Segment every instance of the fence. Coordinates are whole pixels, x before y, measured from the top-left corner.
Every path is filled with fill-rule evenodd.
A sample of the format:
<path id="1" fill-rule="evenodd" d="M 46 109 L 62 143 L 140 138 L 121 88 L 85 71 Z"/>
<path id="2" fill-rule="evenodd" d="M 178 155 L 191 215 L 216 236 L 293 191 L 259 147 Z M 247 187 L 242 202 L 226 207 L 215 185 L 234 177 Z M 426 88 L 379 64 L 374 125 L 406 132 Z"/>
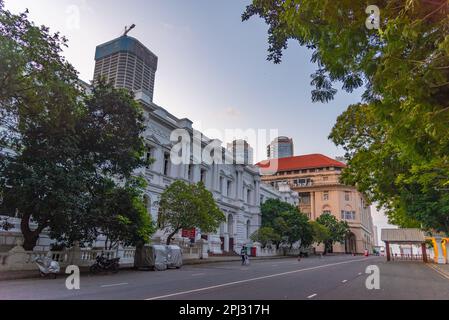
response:
<path id="1" fill-rule="evenodd" d="M 49 257 L 60 264 L 61 268 L 65 268 L 69 265 L 75 265 L 81 267 L 88 267 L 95 263 L 97 257 L 102 255 L 109 259 L 120 258 L 120 267 L 133 267 L 136 248 L 121 248 L 114 250 L 101 250 L 85 248 L 81 248 L 75 245 L 74 247 L 63 251 L 50 251 L 46 250 L 28 251 L 23 250 L 20 240 L 14 248 L 7 252 L 0 252 L 0 271 L 21 271 L 36 270 L 35 259 L 40 258 Z M 207 245 L 203 242 L 192 245 L 188 242 L 178 242 L 173 243 L 180 246 L 182 250 L 184 260 L 207 258 Z"/>
<path id="2" fill-rule="evenodd" d="M 120 266 L 125 267 L 133 266 L 134 262 L 135 248 L 123 248 L 115 250 L 104 250 L 82 249 L 76 246 L 70 249 L 63 251 L 26 251 L 19 245 L 7 252 L 0 253 L 0 271 L 23 271 L 34 270 L 36 269 L 35 260 L 39 258 L 49 257 L 53 260 L 58 262 L 63 269 L 69 265 L 76 265 L 80 267 L 88 267 L 95 263 L 97 256 L 104 255 L 107 259 L 120 258 Z"/>

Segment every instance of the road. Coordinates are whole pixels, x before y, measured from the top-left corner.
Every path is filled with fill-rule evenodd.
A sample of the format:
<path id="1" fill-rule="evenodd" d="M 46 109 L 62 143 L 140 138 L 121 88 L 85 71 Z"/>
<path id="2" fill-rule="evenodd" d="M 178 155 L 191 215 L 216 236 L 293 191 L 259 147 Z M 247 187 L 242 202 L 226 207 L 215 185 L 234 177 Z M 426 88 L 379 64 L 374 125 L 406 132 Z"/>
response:
<path id="1" fill-rule="evenodd" d="M 161 272 L 122 271 L 117 275 L 81 276 L 81 290 L 68 291 L 65 286 L 65 279 L 49 280 L 39 279 L 8 281 L 0 282 L 0 299 L 67 300 L 119 300 L 278 300 L 364 300 L 387 299 L 399 300 L 410 299 L 438 300 L 449 299 L 449 280 L 422 263 L 403 262 L 386 263 L 383 258 L 371 257 L 335 256 L 331 257 L 303 259 L 299 262 L 295 259 L 253 261 L 250 266 L 243 267 L 238 263 L 232 262 L 190 266 L 186 266 L 180 270 Z M 380 290 L 367 290 L 365 283 L 369 275 L 364 272 L 369 265 L 377 265 L 380 270 Z"/>

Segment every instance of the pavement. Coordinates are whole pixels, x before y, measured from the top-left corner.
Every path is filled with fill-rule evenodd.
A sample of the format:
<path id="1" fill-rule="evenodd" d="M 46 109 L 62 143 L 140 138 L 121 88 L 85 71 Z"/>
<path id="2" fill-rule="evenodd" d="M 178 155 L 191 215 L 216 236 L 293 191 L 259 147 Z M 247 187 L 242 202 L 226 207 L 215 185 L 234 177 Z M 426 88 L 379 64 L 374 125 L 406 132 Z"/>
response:
<path id="1" fill-rule="evenodd" d="M 0 281 L 16 280 L 21 279 L 27 279 L 40 278 L 40 274 L 36 266 L 36 270 L 28 271 L 8 271 L 0 272 Z M 199 259 L 185 260 L 183 265 L 190 265 L 211 264 L 225 262 L 234 262 L 241 261 L 241 256 L 214 256 L 207 259 Z M 254 260 L 273 260 L 284 259 L 289 258 L 282 256 L 276 256 L 272 257 L 263 257 L 251 258 Z M 83 275 L 89 273 L 89 268 L 83 266 L 80 271 Z M 131 266 L 123 266 L 122 269 L 125 270 L 130 270 L 134 268 Z M 62 276 L 65 274 L 63 269 L 60 274 Z"/>
<path id="2" fill-rule="evenodd" d="M 119 274 L 97 276 L 81 275 L 81 290 L 66 290 L 64 277 L 55 280 L 37 279 L 6 281 L 0 282 L 0 299 L 21 300 L 186 300 L 206 301 L 211 300 L 386 300 L 406 300 L 410 299 L 431 300 L 449 300 L 449 280 L 430 266 L 416 262 L 402 262 L 386 263 L 384 258 L 374 257 L 329 256 L 321 258 L 315 257 L 304 259 L 252 260 L 250 266 L 241 266 L 238 261 L 219 262 L 206 264 L 188 265 L 179 270 L 171 270 L 164 272 L 145 272 L 122 270 Z M 368 290 L 366 286 L 367 279 L 371 275 L 366 273 L 367 267 L 376 265 L 380 271 L 380 290 Z"/>

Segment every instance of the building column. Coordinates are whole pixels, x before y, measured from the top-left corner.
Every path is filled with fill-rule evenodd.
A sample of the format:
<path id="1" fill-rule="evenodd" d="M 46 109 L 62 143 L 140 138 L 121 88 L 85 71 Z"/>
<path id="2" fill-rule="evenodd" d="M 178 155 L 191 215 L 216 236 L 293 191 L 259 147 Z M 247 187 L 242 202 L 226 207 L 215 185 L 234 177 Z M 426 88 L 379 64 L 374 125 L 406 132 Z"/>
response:
<path id="1" fill-rule="evenodd" d="M 389 242 L 386 242 L 386 249 L 387 261 L 389 262 L 391 261 L 391 257 L 390 244 Z"/>
<path id="2" fill-rule="evenodd" d="M 229 252 L 230 250 L 229 245 L 230 239 L 229 234 L 226 233 L 224 237 L 224 250 L 225 252 Z"/>
<path id="3" fill-rule="evenodd" d="M 256 188 L 255 193 L 255 205 L 259 207 L 261 205 L 260 200 L 260 178 L 256 178 L 255 187 Z"/>
<path id="4" fill-rule="evenodd" d="M 423 260 L 424 263 L 428 263 L 427 252 L 426 243 L 424 243 L 420 246 L 422 246 L 422 250 Z"/>
<path id="5" fill-rule="evenodd" d="M 435 257 L 435 263 L 440 264 L 446 264 L 446 260 L 444 256 L 443 249 L 441 241 L 442 241 L 440 237 L 436 237 L 433 241 L 434 245 Z"/>
<path id="6" fill-rule="evenodd" d="M 315 192 L 310 192 L 311 209 L 312 213 L 313 220 L 316 220 L 318 217 L 316 210 L 315 203 Z"/>
<path id="7" fill-rule="evenodd" d="M 192 171 L 193 169 L 193 183 L 199 183 L 201 180 L 201 167 L 198 165 L 194 165 Z"/>
<path id="8" fill-rule="evenodd" d="M 241 167 L 237 167 L 237 180 L 236 184 L 237 190 L 237 200 L 243 201 L 244 200 L 243 189 L 243 170 Z"/>

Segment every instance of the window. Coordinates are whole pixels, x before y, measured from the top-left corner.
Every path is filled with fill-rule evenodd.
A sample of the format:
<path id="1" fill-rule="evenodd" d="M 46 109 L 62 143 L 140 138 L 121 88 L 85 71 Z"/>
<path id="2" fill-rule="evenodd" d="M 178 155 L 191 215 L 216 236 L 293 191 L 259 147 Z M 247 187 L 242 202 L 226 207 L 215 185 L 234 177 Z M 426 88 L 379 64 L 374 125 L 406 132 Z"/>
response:
<path id="1" fill-rule="evenodd" d="M 345 201 L 349 201 L 347 202 L 351 201 L 351 193 L 348 191 L 346 191 L 345 194 Z"/>
<path id="2" fill-rule="evenodd" d="M 329 201 L 329 191 L 324 191 L 323 194 L 323 201 Z"/>
<path id="3" fill-rule="evenodd" d="M 249 219 L 247 222 L 247 228 L 246 232 L 247 234 L 247 238 L 248 240 L 251 236 L 251 222 Z"/>
<path id="4" fill-rule="evenodd" d="M 232 183 L 233 182 L 229 181 L 227 183 L 227 196 L 230 197 L 231 197 L 232 187 Z"/>
<path id="5" fill-rule="evenodd" d="M 164 156 L 164 166 L 163 171 L 164 169 L 163 174 L 167 176 L 168 176 L 170 172 L 170 155 L 169 153 L 165 153 Z"/>
<path id="6" fill-rule="evenodd" d="M 322 214 L 325 215 L 332 215 L 332 212 L 329 210 L 324 210 Z"/>
<path id="7" fill-rule="evenodd" d="M 193 181 L 193 165 L 189 165 L 188 168 L 188 179 L 189 181 Z"/>
<path id="8" fill-rule="evenodd" d="M 250 204 L 251 204 L 251 190 L 247 190 L 247 203 Z"/>
<path id="9" fill-rule="evenodd" d="M 327 182 L 328 180 L 329 182 L 329 177 L 323 177 L 323 181 Z"/>
<path id="10" fill-rule="evenodd" d="M 148 147 L 147 150 L 145 157 L 146 164 L 147 162 L 146 168 L 149 169 L 151 168 L 151 161 L 153 157 L 153 149 L 150 147 Z"/>
<path id="11" fill-rule="evenodd" d="M 207 171 L 204 169 L 202 169 L 201 172 L 201 182 L 206 185 L 207 175 Z"/>
<path id="12" fill-rule="evenodd" d="M 356 220 L 356 212 L 354 211 L 344 211 L 343 209 L 342 214 L 342 220 Z"/>

